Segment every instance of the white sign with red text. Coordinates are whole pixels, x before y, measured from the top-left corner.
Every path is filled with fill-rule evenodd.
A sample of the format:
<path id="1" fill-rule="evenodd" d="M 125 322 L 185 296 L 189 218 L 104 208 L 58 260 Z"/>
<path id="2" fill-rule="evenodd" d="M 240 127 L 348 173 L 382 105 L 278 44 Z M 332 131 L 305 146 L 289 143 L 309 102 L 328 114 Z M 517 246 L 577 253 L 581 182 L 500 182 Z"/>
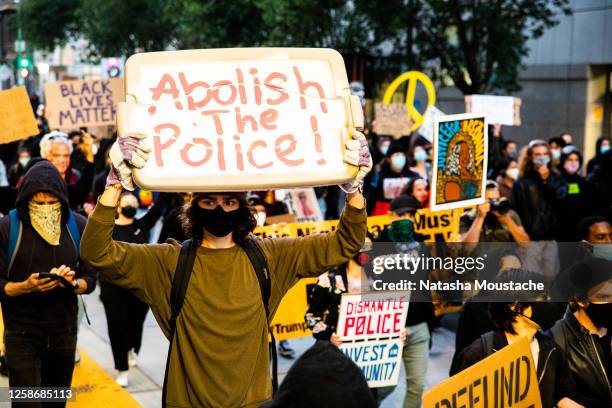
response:
<path id="1" fill-rule="evenodd" d="M 118 108 L 118 123 L 120 135 L 138 131 L 147 135 L 144 143 L 152 147 L 152 154 L 144 169 L 135 172 L 135 180 L 139 185 L 158 190 L 175 191 L 222 191 L 337 184 L 351 179 L 357 169 L 343 162 L 344 145 L 354 127 L 361 127 L 362 113 L 358 98 L 351 97 L 343 59 L 335 50 L 253 48 L 249 49 L 197 50 L 137 54 L 129 59 L 126 65 L 126 102 Z"/>
<path id="2" fill-rule="evenodd" d="M 337 331 L 342 341 L 340 349 L 357 364 L 368 382 L 369 387 L 380 387 L 396 385 L 399 377 L 403 344 L 400 338 L 401 332 L 405 327 L 410 295 L 410 291 L 395 291 L 391 292 L 374 292 L 359 294 L 346 294 L 342 295 Z"/>

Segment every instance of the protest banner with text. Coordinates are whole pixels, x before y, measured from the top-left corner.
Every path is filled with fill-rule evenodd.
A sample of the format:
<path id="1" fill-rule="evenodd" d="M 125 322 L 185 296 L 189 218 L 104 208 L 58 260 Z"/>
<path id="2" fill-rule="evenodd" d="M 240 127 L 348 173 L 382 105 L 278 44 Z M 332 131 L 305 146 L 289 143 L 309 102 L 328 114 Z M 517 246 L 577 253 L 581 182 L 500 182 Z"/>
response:
<path id="1" fill-rule="evenodd" d="M 8 143 L 26 138 L 35 135 L 39 133 L 37 122 L 32 109 L 27 92 L 25 87 L 18 87 L 0 92 L 0 143 Z"/>
<path id="2" fill-rule="evenodd" d="M 355 294 L 342 294 L 337 332 L 343 342 L 339 348 L 357 364 L 368 382 L 369 387 L 380 387 L 396 385 L 399 378 L 403 343 L 400 339 L 401 331 L 405 327 L 410 291 L 399 291 L 395 292 L 382 292 Z"/>
<path id="3" fill-rule="evenodd" d="M 359 99 L 351 96 L 343 60 L 338 52 L 328 49 L 251 48 L 244 49 L 191 50 L 136 54 L 126 62 L 126 102 L 118 108 L 119 134 L 138 132 L 147 135 L 144 142 L 152 148 L 151 158 L 143 169 L 135 170 L 135 181 L 146 188 L 167 191 L 219 191 L 265 189 L 284 187 L 304 187 L 343 183 L 354 177 L 357 169 L 343 162 L 345 143 L 353 129 L 363 126 L 363 115 Z"/>
<path id="4" fill-rule="evenodd" d="M 430 204 L 432 211 L 467 207 L 483 203 L 486 180 L 488 159 L 488 133 L 486 117 L 479 114 L 460 114 L 441 117 L 435 121 L 433 172 L 431 199 Z"/>
<path id="5" fill-rule="evenodd" d="M 417 211 L 415 218 L 415 232 L 419 234 L 423 237 L 424 242 L 431 242 L 450 241 L 459 230 L 459 216 L 452 210 L 448 210 L 433 212 L 428 209 L 421 209 Z M 258 227 L 254 230 L 254 234 L 261 237 L 294 237 L 305 236 L 318 233 L 322 233 L 334 231 L 338 225 L 338 220 L 328 220 L 324 221 L 303 223 L 291 223 Z M 389 216 L 385 215 L 373 216 L 367 218 L 368 230 L 376 238 L 385 227 L 390 224 Z"/>
<path id="6" fill-rule="evenodd" d="M 82 127 L 109 125 L 115 124 L 116 118 L 116 105 L 124 100 L 124 83 L 122 78 L 112 78 L 103 80 L 75 81 L 69 81 L 45 84 L 45 113 L 51 129 L 73 130 Z"/>
<path id="7" fill-rule="evenodd" d="M 524 337 L 507 346 L 434 387 L 423 394 L 423 408 L 488 407 L 530 408 L 542 408 L 539 390 L 538 381 L 528 339 Z"/>

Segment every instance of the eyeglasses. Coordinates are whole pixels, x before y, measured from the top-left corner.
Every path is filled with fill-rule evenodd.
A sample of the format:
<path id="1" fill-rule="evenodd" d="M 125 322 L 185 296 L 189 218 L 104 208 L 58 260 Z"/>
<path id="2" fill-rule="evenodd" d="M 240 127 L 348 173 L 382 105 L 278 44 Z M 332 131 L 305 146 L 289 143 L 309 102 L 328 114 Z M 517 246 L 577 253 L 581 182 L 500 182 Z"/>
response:
<path id="1" fill-rule="evenodd" d="M 221 197 L 206 197 L 198 200 L 198 206 L 204 209 L 211 210 L 215 209 L 220 205 L 224 211 L 233 211 L 239 208 L 240 204 L 239 200 L 235 198 Z"/>

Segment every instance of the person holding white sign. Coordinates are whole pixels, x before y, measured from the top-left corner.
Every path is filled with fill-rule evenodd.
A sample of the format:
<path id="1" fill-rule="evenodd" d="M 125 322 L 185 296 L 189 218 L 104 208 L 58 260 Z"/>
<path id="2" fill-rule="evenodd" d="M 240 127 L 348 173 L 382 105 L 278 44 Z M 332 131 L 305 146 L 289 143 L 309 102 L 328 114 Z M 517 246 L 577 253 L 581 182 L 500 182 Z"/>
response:
<path id="1" fill-rule="evenodd" d="M 371 158 L 364 135 L 355 131 L 352 140 L 346 142 L 345 162 L 359 167 L 356 179 L 341 187 L 347 191 L 347 203 L 335 232 L 296 238 L 256 239 L 251 233 L 256 224 L 253 210 L 247 205 L 245 193 L 200 193 L 195 195 L 184 214 L 192 240 L 184 242 L 191 260 L 185 260 L 179 243 L 138 245 L 114 241 L 112 237 L 115 209 L 123 187 L 134 188 L 131 172 L 132 166 L 144 167 L 150 150 L 140 142 L 144 135 L 119 137 L 118 144 L 123 160 L 114 161 L 107 182 L 107 187 L 90 217 L 82 240 L 81 253 L 83 260 L 97 269 L 107 282 L 130 290 L 149 305 L 163 332 L 171 340 L 162 402 L 168 407 L 222 406 L 227 407 L 255 407 L 272 398 L 273 388 L 269 371 L 269 322 L 287 290 L 301 277 L 317 276 L 333 266 L 346 262 L 362 247 L 366 233 L 365 201 L 362 192 L 363 180 L 371 168 Z M 193 265 L 190 280 L 184 281 L 183 302 L 178 314 L 175 308 L 173 280 L 178 270 L 183 274 L 187 261 Z"/>

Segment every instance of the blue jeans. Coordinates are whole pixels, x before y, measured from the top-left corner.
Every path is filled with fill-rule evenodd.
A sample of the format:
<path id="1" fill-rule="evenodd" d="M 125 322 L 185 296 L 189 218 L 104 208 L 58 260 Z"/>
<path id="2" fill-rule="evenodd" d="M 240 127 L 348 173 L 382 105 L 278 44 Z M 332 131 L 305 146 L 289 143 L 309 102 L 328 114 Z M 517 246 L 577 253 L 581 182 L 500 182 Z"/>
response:
<path id="1" fill-rule="evenodd" d="M 407 388 L 403 406 L 405 408 L 417 408 L 421 406 L 421 398 L 424 388 L 424 384 L 429 356 L 429 349 L 430 333 L 427 323 L 423 322 L 415 325 L 407 327 L 407 337 L 403 349 L 402 357 L 406 375 L 406 384 Z M 383 387 L 377 389 L 377 400 L 379 405 L 395 389 L 395 385 L 391 387 Z"/>

